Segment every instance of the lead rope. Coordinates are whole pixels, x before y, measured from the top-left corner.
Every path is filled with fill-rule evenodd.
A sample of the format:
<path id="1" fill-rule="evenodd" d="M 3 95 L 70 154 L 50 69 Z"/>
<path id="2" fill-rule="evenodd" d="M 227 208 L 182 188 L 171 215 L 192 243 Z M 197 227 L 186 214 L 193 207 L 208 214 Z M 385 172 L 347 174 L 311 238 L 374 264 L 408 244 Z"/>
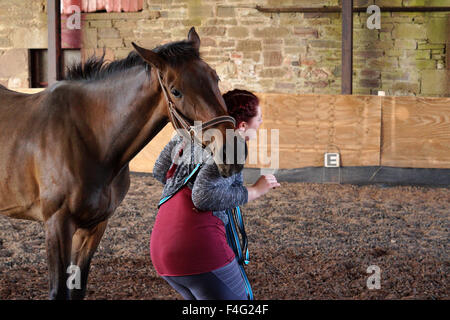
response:
<path id="1" fill-rule="evenodd" d="M 246 266 L 249 262 L 248 239 L 245 230 L 243 218 L 239 206 L 235 208 L 226 210 L 228 218 L 228 222 L 226 228 L 227 242 L 234 252 L 237 258 L 240 271 L 242 277 L 244 281 L 246 293 L 249 300 L 253 300 L 254 298 L 252 289 L 249 281 L 245 272 L 244 263 Z M 242 248 L 240 241 L 238 233 L 238 228 L 241 235 L 242 241 Z M 236 227 L 236 222 L 237 220 L 238 227 Z"/>
<path id="2" fill-rule="evenodd" d="M 197 164 L 194 168 L 186 178 L 181 186 L 171 194 L 161 199 L 158 205 L 158 209 L 159 209 L 161 205 L 167 201 L 172 197 L 188 183 L 190 179 L 192 179 L 195 175 L 198 172 L 205 162 L 207 162 L 211 156 L 211 154 L 208 154 L 208 156 L 205 160 Z M 193 143 L 191 143 L 191 162 L 193 165 Z M 182 148 L 184 148 L 184 144 Z M 203 156 L 202 159 L 203 160 Z"/>

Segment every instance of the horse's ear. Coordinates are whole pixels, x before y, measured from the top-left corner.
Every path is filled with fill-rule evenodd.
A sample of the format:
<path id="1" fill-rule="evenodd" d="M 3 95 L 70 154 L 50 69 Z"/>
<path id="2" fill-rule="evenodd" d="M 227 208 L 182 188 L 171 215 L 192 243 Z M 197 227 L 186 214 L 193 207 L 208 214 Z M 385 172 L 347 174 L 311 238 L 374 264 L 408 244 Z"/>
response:
<path id="1" fill-rule="evenodd" d="M 132 44 L 134 48 L 141 57 L 148 63 L 161 71 L 163 71 L 165 67 L 165 64 L 163 59 L 156 53 L 151 50 L 143 48 L 137 45 L 133 42 L 132 43 Z"/>
<path id="2" fill-rule="evenodd" d="M 200 38 L 197 33 L 194 27 L 192 27 L 189 31 L 188 36 L 188 40 L 192 42 L 193 43 L 193 47 L 198 51 L 200 47 Z"/>

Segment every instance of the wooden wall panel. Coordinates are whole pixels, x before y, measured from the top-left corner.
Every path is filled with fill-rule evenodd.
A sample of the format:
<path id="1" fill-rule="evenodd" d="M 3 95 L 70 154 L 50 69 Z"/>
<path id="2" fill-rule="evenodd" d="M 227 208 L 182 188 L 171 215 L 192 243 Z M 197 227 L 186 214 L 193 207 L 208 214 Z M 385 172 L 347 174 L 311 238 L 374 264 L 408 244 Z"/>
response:
<path id="1" fill-rule="evenodd" d="M 433 168 L 450 168 L 450 99 L 446 98 L 397 97 L 386 97 L 383 102 L 383 123 L 381 151 L 382 155 L 381 164 L 385 166 L 400 167 Z"/>
<path id="2" fill-rule="evenodd" d="M 347 166 L 370 165 L 379 165 L 380 157 L 381 104 L 380 97 L 372 96 L 311 95 L 265 94 L 260 94 L 263 114 L 263 128 L 279 130 L 280 144 L 280 168 L 286 169 L 313 166 L 323 166 L 323 155 L 327 150 L 331 152 L 337 150 L 341 152 L 342 165 Z M 292 158 L 294 152 L 299 154 Z"/>
<path id="3" fill-rule="evenodd" d="M 45 90 L 45 88 L 13 88 L 9 90 L 11 90 L 23 93 L 31 94 L 38 93 Z"/>
<path id="4" fill-rule="evenodd" d="M 138 172 L 152 172 L 154 164 L 158 156 L 166 144 L 170 141 L 173 136 L 175 132 L 171 123 L 169 123 L 159 132 L 153 140 L 148 143 L 144 149 L 139 152 L 137 156 L 130 162 L 130 170 Z"/>

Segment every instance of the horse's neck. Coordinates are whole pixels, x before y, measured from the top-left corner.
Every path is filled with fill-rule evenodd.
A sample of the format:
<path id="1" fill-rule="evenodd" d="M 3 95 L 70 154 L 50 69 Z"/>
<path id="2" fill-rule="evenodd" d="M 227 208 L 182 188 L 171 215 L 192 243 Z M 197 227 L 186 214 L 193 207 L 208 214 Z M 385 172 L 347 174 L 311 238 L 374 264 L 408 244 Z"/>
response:
<path id="1" fill-rule="evenodd" d="M 115 172 L 119 172 L 167 123 L 168 119 L 164 111 L 164 105 L 159 88 L 154 76 L 149 77 L 143 69 L 136 72 L 132 71 L 122 74 L 117 78 L 113 78 L 93 84 L 87 91 L 89 98 L 96 102 L 98 110 L 92 109 L 90 111 L 96 122 L 90 125 L 95 126 L 96 138 L 100 154 L 101 162 L 105 165 L 110 166 Z"/>

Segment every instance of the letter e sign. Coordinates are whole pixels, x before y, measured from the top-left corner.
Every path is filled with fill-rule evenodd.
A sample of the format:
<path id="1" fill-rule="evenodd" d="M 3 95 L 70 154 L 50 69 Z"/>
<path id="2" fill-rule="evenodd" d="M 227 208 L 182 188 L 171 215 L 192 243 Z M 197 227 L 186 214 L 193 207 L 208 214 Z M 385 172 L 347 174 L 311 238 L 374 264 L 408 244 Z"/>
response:
<path id="1" fill-rule="evenodd" d="M 325 167 L 340 167 L 340 154 L 338 153 L 325 153 L 324 159 L 325 161 Z"/>

